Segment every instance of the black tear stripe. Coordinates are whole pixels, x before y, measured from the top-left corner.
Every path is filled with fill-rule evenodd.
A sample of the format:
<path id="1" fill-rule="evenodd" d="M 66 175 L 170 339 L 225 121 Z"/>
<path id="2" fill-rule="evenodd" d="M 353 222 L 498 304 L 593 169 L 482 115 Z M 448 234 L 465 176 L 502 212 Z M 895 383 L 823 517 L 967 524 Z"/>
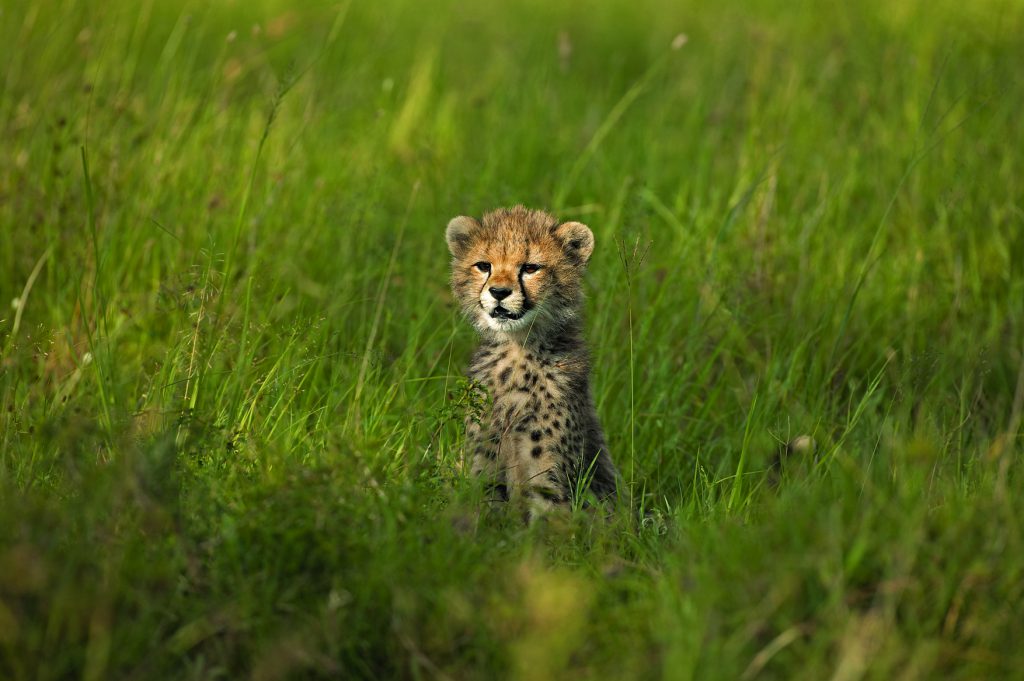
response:
<path id="1" fill-rule="evenodd" d="M 518 275 L 518 281 L 521 293 L 523 298 L 523 302 L 521 310 L 524 314 L 532 308 L 533 304 L 527 292 L 524 282 L 522 268 L 520 268 Z"/>
<path id="2" fill-rule="evenodd" d="M 493 265 L 486 274 L 485 280 L 482 285 L 478 293 L 478 301 L 480 300 L 482 293 L 485 289 L 490 278 L 493 272 Z"/>

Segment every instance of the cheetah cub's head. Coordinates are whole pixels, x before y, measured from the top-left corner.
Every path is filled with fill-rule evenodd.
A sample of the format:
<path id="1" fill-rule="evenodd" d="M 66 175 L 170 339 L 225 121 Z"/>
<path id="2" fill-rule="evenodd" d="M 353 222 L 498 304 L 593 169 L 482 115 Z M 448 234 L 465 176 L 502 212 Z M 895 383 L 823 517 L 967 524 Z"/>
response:
<path id="1" fill-rule="evenodd" d="M 577 316 L 581 299 L 581 276 L 594 248 L 594 236 L 587 226 L 577 222 L 560 223 L 548 213 L 517 206 L 487 213 L 481 221 L 463 216 L 452 219 L 447 226 L 446 237 L 452 256 L 452 284 L 454 293 L 467 317 L 481 332 L 500 334 L 539 334 L 564 324 Z"/>

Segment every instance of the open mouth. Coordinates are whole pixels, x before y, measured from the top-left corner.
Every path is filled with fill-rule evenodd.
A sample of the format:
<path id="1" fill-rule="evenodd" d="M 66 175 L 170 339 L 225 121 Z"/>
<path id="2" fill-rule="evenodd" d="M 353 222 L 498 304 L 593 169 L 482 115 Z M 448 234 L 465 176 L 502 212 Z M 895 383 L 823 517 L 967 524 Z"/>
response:
<path id="1" fill-rule="evenodd" d="M 515 313 L 499 305 L 492 310 L 490 314 L 491 319 L 504 320 L 514 321 L 522 318 L 525 312 Z"/>

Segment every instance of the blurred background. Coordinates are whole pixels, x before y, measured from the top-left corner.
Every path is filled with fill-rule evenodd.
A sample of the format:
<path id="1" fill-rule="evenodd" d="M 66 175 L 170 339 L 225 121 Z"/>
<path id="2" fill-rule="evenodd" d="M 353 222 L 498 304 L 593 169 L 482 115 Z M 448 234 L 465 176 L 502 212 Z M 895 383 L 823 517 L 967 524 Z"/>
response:
<path id="1" fill-rule="evenodd" d="M 1024 239 L 1021 185 L 1024 5 L 1014 0 L 861 2 L 406 2 L 13 1 L 0 6 L 0 673 L 6 678 L 468 677 L 714 678 L 1008 676 L 1021 665 L 1008 605 L 1023 598 L 1018 465 L 1024 392 Z M 443 229 L 449 218 L 522 202 L 592 226 L 597 243 L 587 282 L 594 391 L 627 499 L 608 523 L 577 512 L 530 529 L 499 513 L 478 515 L 479 490 L 459 472 L 462 418 L 474 408 L 461 375 L 475 338 L 451 302 Z"/>

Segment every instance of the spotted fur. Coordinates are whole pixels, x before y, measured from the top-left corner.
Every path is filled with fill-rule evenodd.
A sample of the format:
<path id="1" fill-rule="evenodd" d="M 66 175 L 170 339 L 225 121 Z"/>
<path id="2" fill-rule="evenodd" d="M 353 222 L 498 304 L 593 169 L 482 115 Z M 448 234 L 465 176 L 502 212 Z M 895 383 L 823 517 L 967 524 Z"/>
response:
<path id="1" fill-rule="evenodd" d="M 461 215 L 450 222 L 445 235 L 452 255 L 452 288 L 464 314 L 481 334 L 481 341 L 470 362 L 469 376 L 486 388 L 493 402 L 482 422 L 467 421 L 469 455 L 473 474 L 487 478 L 495 499 L 526 498 L 532 515 L 569 502 L 588 488 L 600 499 L 614 499 L 618 475 L 609 455 L 589 389 L 589 360 L 579 315 L 582 301 L 581 277 L 595 245 L 591 230 L 579 222 L 560 223 L 550 214 L 518 206 L 487 213 L 481 221 Z"/>

